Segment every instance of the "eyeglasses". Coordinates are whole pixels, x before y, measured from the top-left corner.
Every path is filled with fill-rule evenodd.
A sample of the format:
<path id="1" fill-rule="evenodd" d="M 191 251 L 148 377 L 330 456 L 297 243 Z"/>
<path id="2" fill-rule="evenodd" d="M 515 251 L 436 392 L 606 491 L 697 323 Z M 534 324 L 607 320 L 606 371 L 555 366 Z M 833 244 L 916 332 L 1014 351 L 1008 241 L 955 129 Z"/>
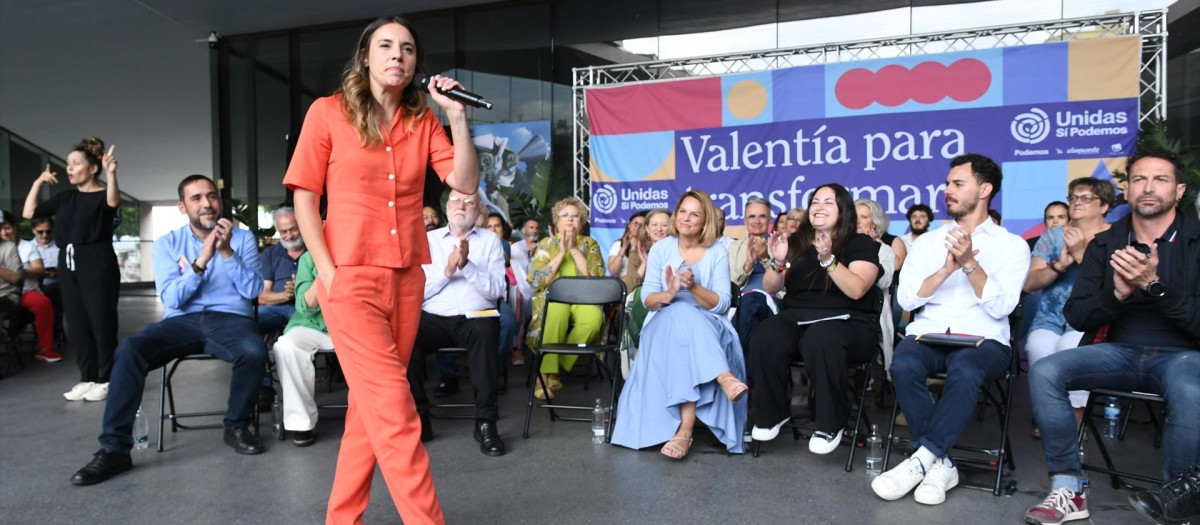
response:
<path id="1" fill-rule="evenodd" d="M 1071 195 L 1067 196 L 1067 200 L 1069 203 L 1073 203 L 1077 201 L 1081 201 L 1085 204 L 1089 204 L 1095 201 L 1100 199 L 1099 197 L 1091 194 L 1083 194 L 1079 195 Z"/>
<path id="2" fill-rule="evenodd" d="M 467 206 L 471 206 L 476 205 L 477 201 L 469 198 L 465 199 L 456 196 L 452 196 L 448 198 L 448 203 L 456 203 L 456 204 L 461 202 Z"/>
<path id="3" fill-rule="evenodd" d="M 49 229 L 44 229 L 46 230 L 33 230 L 33 232 L 37 235 L 48 235 L 52 234 L 53 230 Z"/>

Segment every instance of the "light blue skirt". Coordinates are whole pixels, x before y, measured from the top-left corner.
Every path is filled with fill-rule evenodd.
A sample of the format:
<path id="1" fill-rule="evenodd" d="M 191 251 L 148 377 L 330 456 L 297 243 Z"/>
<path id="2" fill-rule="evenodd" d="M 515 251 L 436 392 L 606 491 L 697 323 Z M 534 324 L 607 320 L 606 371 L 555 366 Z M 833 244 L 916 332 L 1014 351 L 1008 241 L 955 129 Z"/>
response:
<path id="1" fill-rule="evenodd" d="M 737 404 L 730 402 L 715 378 L 728 370 L 741 381 L 745 382 L 745 365 L 742 351 L 736 332 L 727 319 L 687 303 L 676 303 L 660 310 L 648 321 L 642 331 L 641 344 L 619 400 L 612 443 L 634 449 L 639 449 L 664 443 L 674 436 L 680 424 L 680 403 L 695 402 L 697 419 L 705 424 L 730 453 L 744 453 L 743 432 L 747 416 L 747 400 L 744 396 Z"/>

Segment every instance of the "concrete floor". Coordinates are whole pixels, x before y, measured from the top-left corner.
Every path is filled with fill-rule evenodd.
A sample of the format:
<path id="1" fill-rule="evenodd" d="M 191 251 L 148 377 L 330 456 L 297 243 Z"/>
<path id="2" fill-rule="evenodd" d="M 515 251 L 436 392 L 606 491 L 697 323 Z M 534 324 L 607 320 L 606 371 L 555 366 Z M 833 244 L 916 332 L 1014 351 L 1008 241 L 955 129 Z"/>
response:
<path id="1" fill-rule="evenodd" d="M 1018 385 L 1012 430 L 1017 469 L 1011 473 L 1018 490 L 1013 496 L 994 497 L 991 493 L 960 488 L 951 491 L 945 504 L 927 508 L 908 498 L 888 503 L 873 495 L 860 465 L 850 474 L 843 471 L 846 447 L 828 456 L 811 455 L 804 441 L 795 442 L 786 434 L 764 446 L 762 457 L 728 456 L 702 433 L 687 460 L 674 462 L 652 450 L 636 452 L 613 446 L 591 444 L 587 424 L 549 421 L 545 411 L 535 411 L 530 439 L 519 437 L 525 402 L 524 367 L 514 367 L 510 391 L 501 398 L 500 430 L 510 449 L 504 458 L 483 457 L 472 437 L 469 420 L 434 420 L 436 439 L 427 444 L 442 505 L 449 523 L 890 523 L 1019 523 L 1026 509 L 1046 496 L 1048 481 L 1038 442 L 1031 439 L 1029 397 L 1023 381 Z M 135 470 L 93 487 L 73 487 L 67 479 L 92 458 L 104 408 L 103 403 L 67 402 L 60 395 L 77 381 L 77 370 L 70 354 L 57 364 L 32 363 L 0 382 L 0 520 L 6 523 L 321 523 L 332 480 L 342 426 L 339 410 L 324 412 L 316 445 L 302 449 L 268 435 L 266 454 L 240 457 L 222 443 L 220 430 L 168 432 L 163 453 L 154 452 L 154 424 L 151 449 L 134 453 Z M 175 379 L 181 410 L 223 409 L 227 394 L 228 366 L 216 361 L 185 364 Z M 1149 425 L 1131 426 L 1127 439 L 1112 446 L 1122 467 L 1153 475 L 1161 471 L 1161 451 L 1152 448 L 1153 431 Z M 1094 523 L 1144 523 L 1126 502 L 1130 490 L 1114 490 L 1095 474 L 1089 505 Z M 120 298 L 122 338 L 161 317 L 162 309 L 149 291 L 133 291 Z M 376 475 L 367 523 L 400 523 L 381 476 Z M 150 413 L 158 410 L 159 374 L 149 376 L 142 404 Z M 563 398 L 585 404 L 598 393 L 596 386 L 584 393 L 578 381 L 568 381 Z M 964 442 L 988 437 L 996 432 L 994 419 L 970 424 Z M 345 387 L 338 383 L 332 393 L 319 396 L 322 402 L 344 401 Z M 871 404 L 876 422 L 887 418 Z M 269 432 L 269 417 L 264 419 L 264 433 Z"/>

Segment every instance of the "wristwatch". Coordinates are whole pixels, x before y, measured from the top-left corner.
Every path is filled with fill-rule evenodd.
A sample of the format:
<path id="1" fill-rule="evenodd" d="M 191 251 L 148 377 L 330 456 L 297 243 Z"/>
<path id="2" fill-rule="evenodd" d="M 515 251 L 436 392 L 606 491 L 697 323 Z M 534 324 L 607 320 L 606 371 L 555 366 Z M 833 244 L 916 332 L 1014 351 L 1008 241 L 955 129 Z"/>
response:
<path id="1" fill-rule="evenodd" d="M 773 259 L 768 260 L 768 267 L 778 273 L 782 274 L 784 270 L 790 268 L 790 262 L 778 263 Z"/>
<path id="2" fill-rule="evenodd" d="M 194 272 L 195 273 L 202 276 L 206 270 L 206 266 L 205 268 L 200 267 L 197 263 L 193 262 L 191 266 Z"/>
<path id="3" fill-rule="evenodd" d="M 1148 284 L 1145 290 L 1146 294 L 1152 297 L 1159 298 L 1164 296 L 1166 292 L 1166 287 L 1160 280 L 1155 280 Z"/>

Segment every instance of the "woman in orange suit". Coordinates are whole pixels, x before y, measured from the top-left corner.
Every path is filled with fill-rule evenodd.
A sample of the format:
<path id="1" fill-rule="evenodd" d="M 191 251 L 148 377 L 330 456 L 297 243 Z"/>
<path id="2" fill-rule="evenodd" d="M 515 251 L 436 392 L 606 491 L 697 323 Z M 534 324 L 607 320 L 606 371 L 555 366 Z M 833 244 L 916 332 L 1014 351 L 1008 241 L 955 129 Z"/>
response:
<path id="1" fill-rule="evenodd" d="M 296 217 L 319 276 L 318 298 L 349 387 L 349 406 L 326 518 L 328 524 L 359 523 L 368 503 L 373 473 L 377 462 L 401 517 L 406 524 L 444 523 L 425 450 L 420 441 L 421 428 L 405 375 L 415 338 L 423 299 L 424 277 L 420 264 L 431 262 L 421 214 L 426 168 L 430 165 L 447 185 L 466 194 L 478 190 L 478 168 L 463 105 L 436 92 L 461 85 L 448 77 L 432 76 L 427 93 L 412 82 L 424 63 L 421 43 L 411 24 L 398 16 L 374 20 L 362 32 L 354 54 L 343 73 L 341 88 L 332 96 L 316 100 L 309 109 L 284 184 L 294 191 Z M 448 117 L 453 146 L 425 101 L 430 97 Z M 321 193 L 327 193 L 327 222 L 323 228 L 318 209 Z"/>

